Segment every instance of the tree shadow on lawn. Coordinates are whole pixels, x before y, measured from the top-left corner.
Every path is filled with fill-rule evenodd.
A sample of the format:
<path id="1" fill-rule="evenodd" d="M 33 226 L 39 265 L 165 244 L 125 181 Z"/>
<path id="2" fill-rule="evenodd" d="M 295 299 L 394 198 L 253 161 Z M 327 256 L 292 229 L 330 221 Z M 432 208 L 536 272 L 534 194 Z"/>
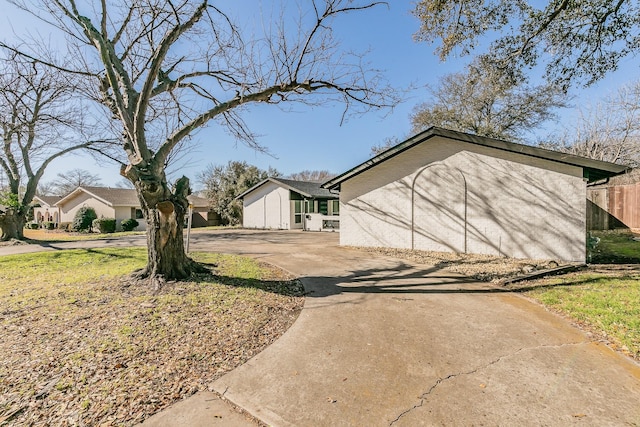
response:
<path id="1" fill-rule="evenodd" d="M 199 262 L 200 265 L 207 268 L 210 272 L 192 274 L 186 281 L 202 284 L 207 283 L 217 283 L 226 286 L 238 288 L 252 288 L 279 295 L 296 297 L 303 296 L 305 292 L 303 285 L 297 278 L 269 279 L 264 279 L 244 278 L 217 274 L 215 271 L 215 264 Z"/>

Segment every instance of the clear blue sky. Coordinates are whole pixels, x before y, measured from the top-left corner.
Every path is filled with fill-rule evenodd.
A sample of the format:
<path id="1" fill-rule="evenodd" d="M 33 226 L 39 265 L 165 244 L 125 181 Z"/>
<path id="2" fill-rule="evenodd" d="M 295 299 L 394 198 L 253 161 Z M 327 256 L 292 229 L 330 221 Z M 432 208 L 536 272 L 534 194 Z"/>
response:
<path id="1" fill-rule="evenodd" d="M 374 67 L 384 70 L 391 84 L 402 89 L 412 84 L 415 88 L 394 111 L 383 114 L 373 112 L 361 117 L 351 117 L 347 123 L 340 124 L 342 110 L 339 106 L 311 107 L 295 104 L 283 111 L 277 107 L 264 105 L 253 108 L 245 117 L 252 131 L 261 136 L 258 141 L 270 150 L 273 156 L 257 152 L 236 142 L 213 122 L 209 127 L 198 131 L 189 146 L 186 159 L 181 162 L 179 173 L 189 176 L 195 189 L 200 188 L 195 176 L 209 164 L 223 164 L 231 160 L 245 161 L 264 169 L 271 166 L 286 174 L 303 170 L 326 169 L 332 172 L 341 173 L 369 158 L 370 148 L 389 137 L 405 138 L 410 130 L 409 116 L 414 106 L 423 100 L 427 94 L 424 85 L 437 83 L 438 77 L 451 72 L 460 71 L 469 58 L 451 59 L 443 64 L 433 53 L 433 46 L 413 41 L 412 36 L 420 24 L 410 13 L 414 2 L 409 0 L 393 0 L 388 8 L 383 6 L 344 18 L 339 29 L 346 47 L 357 51 L 370 50 L 369 59 Z M 75 168 L 83 168 L 100 175 L 104 185 L 114 185 L 121 180 L 117 164 L 99 164 L 89 156 L 70 155 L 52 163 L 42 181 L 51 181 L 60 172 Z M 573 93 L 577 96 L 574 105 L 594 102 L 609 91 L 637 78 L 638 64 L 637 58 L 626 59 L 621 70 L 588 90 L 576 89 Z M 11 11 L 8 5 L 4 4 L 5 15 L 0 18 L 0 38 L 11 38 L 10 24 L 18 32 L 37 24 Z M 572 111 L 564 111 L 563 117 L 570 118 Z M 244 3 L 238 2 L 232 7 L 239 7 Z"/>

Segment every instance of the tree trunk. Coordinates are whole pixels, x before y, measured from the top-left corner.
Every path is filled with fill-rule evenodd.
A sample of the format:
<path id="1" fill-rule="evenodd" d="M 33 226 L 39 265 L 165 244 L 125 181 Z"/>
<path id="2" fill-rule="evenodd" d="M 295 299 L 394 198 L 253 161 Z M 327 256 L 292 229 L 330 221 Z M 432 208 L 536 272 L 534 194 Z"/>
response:
<path id="1" fill-rule="evenodd" d="M 0 227 L 2 230 L 2 234 L 0 238 L 1 241 L 6 241 L 12 239 L 24 240 L 24 232 L 25 216 L 20 211 L 13 208 L 8 208 L 6 212 L 0 215 Z"/>
<path id="2" fill-rule="evenodd" d="M 171 199 L 158 202 L 154 208 L 148 209 L 146 213 L 147 233 L 148 262 L 146 274 L 150 277 L 161 277 L 166 280 L 183 279 L 191 275 L 191 265 L 193 261 L 187 257 L 184 249 L 183 234 L 183 227 L 185 210 L 180 202 Z"/>
<path id="3" fill-rule="evenodd" d="M 189 180 L 184 176 L 176 182 L 173 191 L 169 189 L 163 174 L 159 177 L 154 177 L 148 174 L 141 179 L 141 173 L 130 168 L 124 176 L 138 178 L 133 180 L 147 225 L 147 242 L 148 260 L 146 268 L 137 274 L 138 277 L 149 278 L 157 291 L 168 280 L 180 280 L 188 277 L 194 272 L 202 270 L 201 266 L 187 256 L 185 252 L 183 237 L 184 219 L 188 206 Z"/>

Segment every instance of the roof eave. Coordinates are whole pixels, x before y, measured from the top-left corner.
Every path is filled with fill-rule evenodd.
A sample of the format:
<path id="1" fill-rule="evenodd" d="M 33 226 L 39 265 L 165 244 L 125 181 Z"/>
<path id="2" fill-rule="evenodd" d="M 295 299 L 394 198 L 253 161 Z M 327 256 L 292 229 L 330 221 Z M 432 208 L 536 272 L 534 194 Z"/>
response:
<path id="1" fill-rule="evenodd" d="M 233 200 L 240 200 L 244 198 L 248 194 L 252 192 L 268 182 L 272 182 L 284 187 L 289 190 L 297 193 L 309 198 L 312 198 L 313 196 L 305 192 L 295 188 L 272 177 L 270 177 L 265 179 L 259 183 L 248 189 L 239 195 Z"/>
<path id="2" fill-rule="evenodd" d="M 320 185 L 329 190 L 339 188 L 341 183 L 411 148 L 420 143 L 437 136 L 506 151 L 523 154 L 534 157 L 565 164 L 581 167 L 591 173 L 584 173 L 585 177 L 591 182 L 601 179 L 621 174 L 627 171 L 629 167 L 559 152 L 490 138 L 434 127 L 428 129 L 385 151 L 342 174 Z M 591 179 L 592 176 L 597 178 Z"/>

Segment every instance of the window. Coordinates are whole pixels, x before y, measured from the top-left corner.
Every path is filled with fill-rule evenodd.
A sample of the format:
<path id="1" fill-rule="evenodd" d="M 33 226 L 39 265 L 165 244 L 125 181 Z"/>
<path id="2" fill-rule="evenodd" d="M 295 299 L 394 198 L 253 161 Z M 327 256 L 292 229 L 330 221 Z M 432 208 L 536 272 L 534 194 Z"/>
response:
<path id="1" fill-rule="evenodd" d="M 302 222 L 302 201 L 300 200 L 294 200 L 294 223 L 297 224 L 301 224 Z"/>
<path id="2" fill-rule="evenodd" d="M 318 209 L 321 214 L 326 215 L 328 214 L 328 200 L 324 199 L 326 200 L 320 200 L 319 203 L 319 209 Z"/>
<path id="3" fill-rule="evenodd" d="M 135 219 L 141 219 L 143 218 L 143 214 L 141 209 L 135 209 Z"/>
<path id="4" fill-rule="evenodd" d="M 309 201 L 305 201 L 305 212 L 308 213 L 312 213 L 316 212 L 315 205 L 315 201 L 313 200 L 307 200 Z"/>
<path id="5" fill-rule="evenodd" d="M 332 214 L 333 215 L 339 215 L 339 200 L 332 200 L 331 208 Z"/>

